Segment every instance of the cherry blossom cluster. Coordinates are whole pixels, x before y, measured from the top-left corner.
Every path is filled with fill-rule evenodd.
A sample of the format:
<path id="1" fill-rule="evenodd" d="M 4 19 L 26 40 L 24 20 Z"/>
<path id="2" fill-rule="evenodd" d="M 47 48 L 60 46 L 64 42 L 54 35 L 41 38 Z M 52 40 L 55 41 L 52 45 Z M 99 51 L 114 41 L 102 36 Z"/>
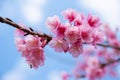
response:
<path id="1" fill-rule="evenodd" d="M 81 78 L 82 77 L 82 75 L 84 75 L 84 77 L 87 77 L 89 80 L 96 80 L 96 78 L 100 78 L 104 76 L 105 73 L 106 73 L 104 68 L 101 68 L 100 62 L 99 62 L 98 58 L 94 56 L 93 57 L 87 57 L 87 60 L 85 60 L 85 62 L 81 62 L 77 64 L 77 67 L 74 69 L 74 74 L 76 78 Z M 83 74 L 83 73 L 85 73 Z M 85 74 L 85 75 L 84 74 Z"/>
<path id="2" fill-rule="evenodd" d="M 8 18 L 4 18 L 0 17 L 0 22 L 8 24 L 18 29 L 15 32 L 15 43 L 19 52 L 21 52 L 22 55 L 26 60 L 30 67 L 38 68 L 38 67 L 43 65 L 44 63 L 45 58 L 44 55 L 44 47 L 48 44 L 53 48 L 54 48 L 56 52 L 69 52 L 73 57 L 77 57 L 82 53 L 84 54 L 79 57 L 80 59 L 80 61 L 74 69 L 73 71 L 74 73 L 75 78 L 83 78 L 87 77 L 90 80 L 98 80 L 98 78 L 102 78 L 103 77 L 108 73 L 109 73 L 113 76 L 117 76 L 117 74 L 114 69 L 117 64 L 120 60 L 120 56 L 119 58 L 120 52 L 120 42 L 116 34 L 118 33 L 112 31 L 107 24 L 103 25 L 102 26 L 104 28 L 101 32 L 101 25 L 100 19 L 96 16 L 89 14 L 87 16 L 72 9 L 68 9 L 64 11 L 63 10 L 62 14 L 64 18 L 65 22 L 63 24 L 62 22 L 58 16 L 48 17 L 46 23 L 53 35 L 52 37 L 46 34 L 42 34 L 40 33 L 34 32 L 32 28 L 27 29 L 25 26 L 17 24 L 10 19 Z M 62 80 L 69 80 L 67 79 L 74 76 L 66 72 L 62 72 L 61 76 L 62 78 Z M 104 36 L 106 36 L 106 39 L 104 39 Z M 99 44 L 102 42 L 103 42 L 103 44 Z M 83 48 L 85 48 L 86 49 L 84 51 Z M 87 49 L 86 46 L 83 45 L 87 45 Z"/>
<path id="3" fill-rule="evenodd" d="M 105 77 L 105 75 L 109 73 L 111 75 L 114 77 L 118 76 L 117 75 L 116 71 L 115 70 L 116 63 L 110 64 L 112 65 L 106 64 L 109 63 L 111 61 L 113 61 L 113 58 L 110 57 L 110 54 L 108 57 L 107 53 L 104 57 L 106 57 L 106 60 L 102 58 L 99 57 L 101 56 L 95 56 L 97 55 L 93 56 L 88 56 L 84 57 L 84 61 L 82 62 L 83 61 L 78 62 L 76 67 L 74 68 L 73 73 L 74 71 L 74 75 L 77 79 L 80 78 L 85 78 L 85 77 L 89 79 L 90 80 L 95 80 Z M 102 50 L 101 52 L 104 54 Z"/>
<path id="4" fill-rule="evenodd" d="M 74 76 L 77 78 L 87 77 L 90 80 L 97 80 L 104 77 L 105 75 L 109 73 L 111 76 L 116 77 L 118 75 L 116 71 L 115 72 L 115 68 L 118 63 L 116 63 L 120 60 L 119 58 L 120 50 L 118 49 L 110 48 L 106 48 L 96 47 L 98 48 L 94 47 L 88 46 L 87 47 L 85 50 L 83 56 L 82 54 L 82 59 L 84 60 L 79 61 L 73 71 L 74 72 Z M 117 45 L 115 46 L 120 47 L 120 42 L 116 35 L 116 34 L 117 33 L 110 29 L 110 28 L 108 24 L 106 24 L 102 27 L 104 27 L 104 34 L 107 38 L 105 42 L 103 42 L 108 44 L 109 43 L 111 45 Z"/>
<path id="5" fill-rule="evenodd" d="M 58 16 L 48 17 L 47 21 L 46 22 L 46 23 L 50 30 L 54 35 L 54 37 L 52 39 L 49 44 L 51 47 L 55 49 L 55 51 L 60 52 L 68 52 L 74 57 L 78 57 L 83 51 L 83 44 L 86 43 L 96 45 L 94 44 L 99 43 L 103 41 L 104 37 L 100 29 L 101 24 L 100 19 L 96 16 L 94 16 L 90 14 L 87 16 L 72 9 L 68 9 L 62 12 L 63 17 L 64 15 L 65 23 L 62 23 L 62 22 L 59 18 Z"/>
<path id="6" fill-rule="evenodd" d="M 21 52 L 22 56 L 25 57 L 25 58 L 27 62 L 30 66 L 32 69 L 32 67 L 37 68 L 40 66 L 42 66 L 44 63 L 45 58 L 44 57 L 44 50 L 43 49 L 46 44 L 46 40 L 45 39 L 41 37 L 35 36 L 28 34 L 27 34 L 22 31 L 18 29 L 17 29 L 15 33 L 15 37 L 16 35 L 15 39 L 15 43 L 17 47 L 19 52 Z"/>

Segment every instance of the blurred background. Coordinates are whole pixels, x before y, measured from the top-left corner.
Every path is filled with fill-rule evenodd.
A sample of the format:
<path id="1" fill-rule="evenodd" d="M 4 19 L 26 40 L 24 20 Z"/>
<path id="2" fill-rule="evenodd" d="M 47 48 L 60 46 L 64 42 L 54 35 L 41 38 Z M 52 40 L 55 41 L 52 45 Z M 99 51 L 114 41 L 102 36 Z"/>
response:
<path id="1" fill-rule="evenodd" d="M 69 8 L 72 8 L 87 15 L 89 13 L 91 13 L 100 17 L 103 22 L 109 23 L 112 29 L 115 29 L 115 27 L 120 27 L 120 0 L 63 0 L 65 1 L 59 0 L 0 0 L 0 16 L 5 17 L 7 17 L 11 19 L 17 23 L 22 23 L 29 27 L 31 27 L 35 30 L 39 30 L 44 32 L 46 33 L 50 33 L 48 29 L 45 24 L 45 22 L 48 16 L 49 17 L 55 15 L 61 16 L 61 11 L 65 10 Z M 20 54 L 17 50 L 14 43 L 14 31 L 15 29 L 8 25 L 0 23 L 0 80 L 61 80 L 61 76 L 60 76 L 62 71 L 67 71 L 68 73 L 72 73 L 72 69 L 74 68 L 77 59 L 75 59 L 69 54 L 60 53 L 56 53 L 53 49 L 48 46 L 45 47 L 45 57 L 46 55 L 45 65 L 36 69 L 30 69 L 29 64 L 28 66 L 25 62 L 25 59 L 22 58 Z M 109 75 L 103 80 L 111 80 L 109 79 L 116 80 L 120 80 L 120 76 L 115 79 L 111 77 Z M 117 69 L 119 76 L 120 74 L 120 66 L 118 66 Z M 83 80 L 88 80 L 86 79 L 80 79 Z M 72 78 L 69 80 L 73 80 Z"/>

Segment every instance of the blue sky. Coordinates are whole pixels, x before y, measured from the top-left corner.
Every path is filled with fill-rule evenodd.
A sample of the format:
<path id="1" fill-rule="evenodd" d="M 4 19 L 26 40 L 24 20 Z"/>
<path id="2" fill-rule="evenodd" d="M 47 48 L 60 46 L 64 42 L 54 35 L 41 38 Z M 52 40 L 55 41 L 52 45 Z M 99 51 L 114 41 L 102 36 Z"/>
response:
<path id="1" fill-rule="evenodd" d="M 50 33 L 46 27 L 45 22 L 46 18 L 50 16 L 57 15 L 61 16 L 61 11 L 66 10 L 64 9 L 71 8 L 76 9 L 76 10 L 86 14 L 91 13 L 100 16 L 100 17 L 104 22 L 108 22 L 111 26 L 112 29 L 115 29 L 115 26 L 119 26 L 120 24 L 120 1 L 118 0 L 72 0 L 64 0 L 66 1 L 58 0 L 60 1 L 56 0 L 0 0 L 0 16 L 7 17 L 11 18 L 13 20 L 17 23 L 24 23 L 25 25 L 33 27 L 36 30 L 40 30 L 47 33 Z M 22 58 L 20 54 L 17 50 L 14 44 L 14 31 L 15 29 L 7 25 L 3 24 L 0 23 L 0 55 L 0 80 L 61 80 L 60 77 L 60 73 L 65 70 L 71 73 L 72 71 L 70 70 L 74 67 L 76 59 L 72 58 L 71 55 L 62 53 L 56 53 L 53 49 L 48 46 L 45 47 L 45 52 L 46 58 L 45 65 L 36 70 L 32 69 L 31 70 L 27 64 L 26 64 L 24 59 Z M 120 73 L 120 69 L 118 66 L 118 73 Z"/>

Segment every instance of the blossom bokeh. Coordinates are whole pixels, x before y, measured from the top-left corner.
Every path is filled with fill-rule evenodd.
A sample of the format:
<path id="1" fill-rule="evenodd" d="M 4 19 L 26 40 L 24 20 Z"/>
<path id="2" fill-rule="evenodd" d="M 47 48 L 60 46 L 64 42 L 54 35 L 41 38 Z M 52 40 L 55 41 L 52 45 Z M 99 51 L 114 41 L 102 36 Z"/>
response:
<path id="1" fill-rule="evenodd" d="M 57 15 L 61 16 L 61 11 L 71 8 L 83 13 L 87 15 L 90 13 L 99 16 L 102 21 L 103 22 L 108 23 L 114 31 L 117 28 L 115 27 L 120 27 L 120 9 L 119 11 L 120 5 L 120 1 L 118 0 L 78 0 L 74 1 L 66 0 L 64 1 L 48 0 L 2 0 L 0 2 L 0 16 L 5 17 L 11 18 L 13 20 L 17 23 L 24 24 L 29 27 L 32 27 L 34 30 L 39 31 L 41 31 L 50 34 L 50 32 L 48 28 L 46 27 L 45 23 L 48 17 L 55 15 Z M 0 64 L 1 62 L 0 69 L 0 80 L 62 80 L 61 77 L 62 72 L 67 71 L 65 72 L 72 73 L 72 69 L 74 68 L 77 59 L 73 58 L 70 54 L 64 54 L 55 52 L 54 49 L 53 49 L 48 46 L 47 45 L 44 49 L 46 58 L 45 57 L 45 62 L 44 66 L 40 67 L 37 69 L 31 69 L 28 64 L 26 64 L 25 60 L 21 56 L 19 52 L 17 50 L 14 41 L 14 31 L 16 30 L 8 25 L 0 23 L 0 54 L 1 52 L 0 59 Z M 109 75 L 108 75 L 102 80 L 114 80 L 114 77 L 112 77 Z M 120 67 L 119 65 L 116 69 L 117 73 L 120 75 Z M 115 80 L 119 80 L 120 78 L 120 76 L 116 77 Z M 120 34 L 118 33 L 117 35 L 120 39 Z M 80 79 L 83 80 L 87 80 L 85 77 L 84 79 Z M 69 80 L 73 80 L 72 78 Z"/>

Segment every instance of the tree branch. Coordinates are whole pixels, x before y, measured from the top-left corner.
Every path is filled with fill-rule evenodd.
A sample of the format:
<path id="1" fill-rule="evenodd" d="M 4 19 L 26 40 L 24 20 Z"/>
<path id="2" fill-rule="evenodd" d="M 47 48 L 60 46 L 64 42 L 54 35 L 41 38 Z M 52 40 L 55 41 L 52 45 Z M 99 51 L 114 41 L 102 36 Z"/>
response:
<path id="1" fill-rule="evenodd" d="M 43 37 L 47 39 L 47 44 L 52 38 L 52 37 L 44 33 L 45 34 L 42 34 L 35 32 L 31 30 L 26 29 L 12 21 L 12 20 L 8 18 L 4 18 L 0 16 L 0 22 L 3 23 L 10 25 L 15 28 L 19 29 L 25 32 L 26 33 L 33 35 L 37 35 L 39 37 Z"/>
<path id="2" fill-rule="evenodd" d="M 107 44 L 105 44 L 97 43 L 96 45 L 104 47 L 107 47 L 115 49 L 120 50 L 120 47 Z"/>
<path id="3" fill-rule="evenodd" d="M 52 39 L 53 38 L 49 35 L 44 33 L 42 34 L 35 32 L 31 30 L 26 29 L 12 21 L 12 20 L 8 18 L 4 18 L 0 16 L 0 22 L 3 23 L 10 25 L 15 28 L 19 29 L 27 33 L 32 35 L 36 35 L 40 37 L 43 37 L 47 39 L 47 43 L 49 43 Z M 120 50 L 120 47 L 107 44 L 105 44 L 97 43 L 96 45 L 103 47 L 107 47 L 115 49 Z M 85 44 L 86 44 L 86 43 L 85 42 Z"/>

